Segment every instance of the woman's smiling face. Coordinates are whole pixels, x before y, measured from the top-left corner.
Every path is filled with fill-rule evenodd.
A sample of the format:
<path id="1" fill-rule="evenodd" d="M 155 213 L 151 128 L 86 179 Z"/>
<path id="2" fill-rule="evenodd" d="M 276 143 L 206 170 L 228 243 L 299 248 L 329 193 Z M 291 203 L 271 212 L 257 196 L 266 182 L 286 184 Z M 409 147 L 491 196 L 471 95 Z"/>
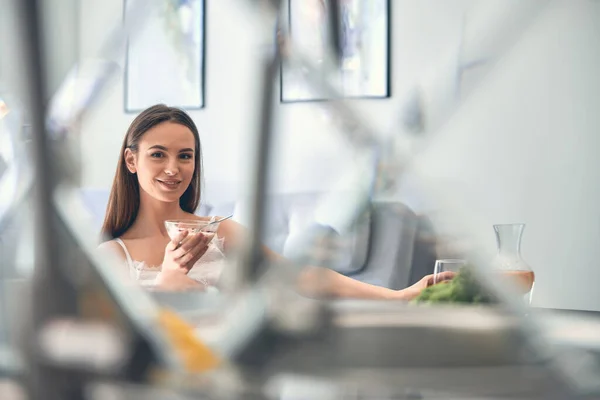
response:
<path id="1" fill-rule="evenodd" d="M 145 132 L 139 143 L 138 150 L 135 154 L 128 148 L 125 153 L 126 164 L 130 172 L 136 173 L 141 190 L 157 200 L 165 202 L 173 202 L 178 201 L 188 187 L 194 174 L 195 164 L 195 141 L 193 133 L 184 125 L 172 122 L 164 122 Z"/>

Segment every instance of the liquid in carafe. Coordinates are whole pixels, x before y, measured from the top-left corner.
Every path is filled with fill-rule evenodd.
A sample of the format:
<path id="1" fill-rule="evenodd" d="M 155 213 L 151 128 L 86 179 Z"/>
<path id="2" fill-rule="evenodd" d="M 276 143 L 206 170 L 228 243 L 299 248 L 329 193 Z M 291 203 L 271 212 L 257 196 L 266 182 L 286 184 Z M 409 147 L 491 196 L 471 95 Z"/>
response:
<path id="1" fill-rule="evenodd" d="M 531 295 L 535 281 L 535 276 L 534 272 L 521 256 L 521 239 L 525 224 L 502 224 L 498 225 L 494 225 L 496 236 L 498 251 L 497 255 L 493 263 L 493 269 L 500 273 L 503 278 L 520 294 L 526 296 L 526 301 L 531 302 Z"/>

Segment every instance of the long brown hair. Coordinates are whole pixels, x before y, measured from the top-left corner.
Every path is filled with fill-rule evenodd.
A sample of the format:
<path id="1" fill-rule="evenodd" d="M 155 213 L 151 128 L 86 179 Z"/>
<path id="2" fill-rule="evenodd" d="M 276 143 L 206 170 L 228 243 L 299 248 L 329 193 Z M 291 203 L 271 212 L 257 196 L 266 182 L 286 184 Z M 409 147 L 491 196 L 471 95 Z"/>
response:
<path id="1" fill-rule="evenodd" d="M 117 238 L 124 234 L 133 224 L 137 216 L 140 205 L 140 189 L 136 174 L 130 172 L 127 168 L 125 160 L 125 151 L 128 147 L 133 153 L 137 153 L 141 137 L 150 129 L 164 122 L 173 122 L 186 126 L 193 133 L 195 141 L 195 167 L 190 184 L 179 200 L 180 205 L 183 210 L 190 213 L 194 213 L 200 202 L 202 179 L 202 155 L 199 135 L 196 125 L 187 113 L 182 110 L 162 104 L 158 104 L 146 109 L 137 116 L 131 124 L 124 139 L 120 152 L 120 157 L 108 202 L 106 213 L 101 232 L 105 238 Z"/>

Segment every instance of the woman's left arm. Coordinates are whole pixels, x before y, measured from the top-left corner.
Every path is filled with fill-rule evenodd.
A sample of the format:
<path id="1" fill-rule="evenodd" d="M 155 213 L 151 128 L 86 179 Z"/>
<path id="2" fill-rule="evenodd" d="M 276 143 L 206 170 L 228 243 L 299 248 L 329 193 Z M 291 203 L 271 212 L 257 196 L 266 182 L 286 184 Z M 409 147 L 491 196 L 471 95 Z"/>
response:
<path id="1" fill-rule="evenodd" d="M 428 275 L 415 284 L 405 289 L 399 290 L 394 290 L 362 282 L 343 275 L 330 269 L 321 267 L 307 266 L 301 271 L 298 286 L 300 293 L 312 297 L 324 297 L 370 299 L 409 300 L 414 298 L 425 288 L 433 284 L 433 275 Z M 235 221 L 229 220 L 221 222 L 217 234 L 225 239 L 225 251 L 229 252 L 238 246 L 243 236 L 249 234 L 247 229 Z M 271 261 L 281 261 L 283 257 L 265 246 L 263 246 L 264 253 Z M 452 278 L 453 273 L 445 273 L 439 278 L 443 280 Z"/>

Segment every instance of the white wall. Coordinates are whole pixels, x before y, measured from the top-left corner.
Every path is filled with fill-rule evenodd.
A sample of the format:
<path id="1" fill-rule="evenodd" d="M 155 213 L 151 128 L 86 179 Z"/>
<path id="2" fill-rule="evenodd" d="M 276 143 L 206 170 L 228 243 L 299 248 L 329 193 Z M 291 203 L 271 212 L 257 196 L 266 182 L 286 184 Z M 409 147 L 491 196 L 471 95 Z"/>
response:
<path id="1" fill-rule="evenodd" d="M 600 276 L 596 260 L 600 260 L 600 232 L 598 206 L 600 202 L 600 170 L 596 156 L 600 143 L 600 77 L 600 3 L 587 0 L 554 0 L 524 37 L 510 52 L 443 130 L 432 146 L 420 157 L 413 171 L 413 178 L 436 182 L 453 182 L 459 190 L 444 192 L 446 196 L 461 198 L 469 209 L 478 215 L 485 241 L 493 247 L 492 223 L 527 222 L 523 245 L 524 258 L 535 268 L 537 279 L 534 302 L 538 306 L 600 310 L 600 291 L 595 289 Z M 191 113 L 200 128 L 205 157 L 205 173 L 211 199 L 234 196 L 246 182 L 246 168 L 256 124 L 256 91 L 260 76 L 258 66 L 261 54 L 269 48 L 250 23 L 249 11 L 236 0 L 209 0 L 207 30 L 206 109 Z M 286 190 L 318 189 L 325 187 L 347 167 L 352 154 L 332 133 L 319 104 L 277 104 L 276 109 L 279 114 L 277 186 Z M 393 0 L 392 93 L 397 95 L 436 58 L 460 31 L 462 14 L 474 1 L 422 0 Z M 132 116 L 123 113 L 123 81 L 117 80 L 102 103 L 87 117 L 82 126 L 83 185 L 104 188 L 110 186 L 120 144 Z M 81 55 L 91 55 L 111 22 L 121 17 L 121 0 L 84 0 L 81 6 Z M 393 123 L 398 98 L 386 100 L 357 101 L 361 109 L 378 127 L 388 128 Z"/>
<path id="2" fill-rule="evenodd" d="M 47 49 L 45 62 L 47 67 L 45 76 L 48 93 L 54 93 L 62 82 L 72 66 L 76 62 L 78 57 L 79 17 L 79 2 L 75 0 L 48 0 L 40 3 L 44 17 L 43 20 L 44 24 L 43 41 L 44 48 Z"/>
<path id="3" fill-rule="evenodd" d="M 251 22 L 252 12 L 245 7 L 243 0 L 207 0 L 206 109 L 190 112 L 200 129 L 205 161 L 205 175 L 209 200 L 229 197 L 242 190 L 247 178 L 247 164 L 252 153 L 252 139 L 256 131 L 257 88 L 260 84 L 260 56 L 271 48 L 272 43 L 265 42 Z M 352 154 L 338 138 L 321 110 L 322 103 L 301 103 L 280 105 L 277 101 L 276 108 L 279 117 L 277 134 L 276 171 L 277 190 L 316 190 L 326 188 L 347 166 Z M 447 40 L 459 34 L 462 13 L 473 0 L 455 0 L 442 2 L 433 0 L 392 0 L 392 25 L 393 31 L 392 46 L 393 68 L 392 93 L 399 93 L 432 60 L 441 52 Z M 100 105 L 93 110 L 84 121 L 82 128 L 82 157 L 89 162 L 83 164 L 82 185 L 95 187 L 110 187 L 120 145 L 128 125 L 135 116 L 123 113 L 123 83 L 120 75 Z M 81 53 L 83 57 L 92 56 L 99 46 L 108 27 L 122 16 L 122 0 L 84 0 L 81 5 Z M 393 99 L 357 101 L 364 113 L 381 127 L 388 128 L 397 102 Z"/>
<path id="4" fill-rule="evenodd" d="M 527 226 L 523 238 L 523 256 L 537 273 L 534 304 L 547 307 L 600 310 L 600 291 L 596 288 L 600 278 L 600 160 L 598 153 L 600 147 L 600 3 L 584 0 L 558 0 L 551 3 L 522 39 L 509 53 L 454 117 L 428 150 L 420 158 L 414 174 L 435 182 L 441 180 L 452 182 L 453 188 L 443 191 L 441 196 L 457 197 L 479 218 L 480 230 L 488 243 L 493 246 L 494 237 L 491 225 L 495 223 L 525 222 Z"/>

